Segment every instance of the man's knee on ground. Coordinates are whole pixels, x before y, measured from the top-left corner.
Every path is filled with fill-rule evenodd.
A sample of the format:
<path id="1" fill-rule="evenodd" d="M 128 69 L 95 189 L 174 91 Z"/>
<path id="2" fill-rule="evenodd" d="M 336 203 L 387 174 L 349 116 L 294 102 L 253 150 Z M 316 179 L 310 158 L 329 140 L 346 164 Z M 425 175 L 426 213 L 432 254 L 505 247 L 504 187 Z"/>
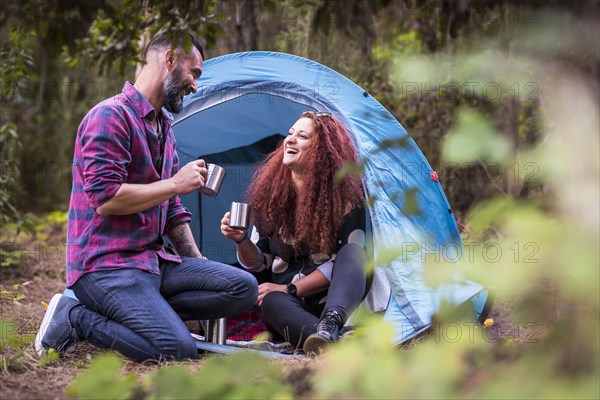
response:
<path id="1" fill-rule="evenodd" d="M 198 357 L 198 350 L 195 343 L 194 339 L 192 339 L 190 334 L 190 340 L 186 340 L 186 341 L 181 343 L 180 350 L 181 359 L 188 359 L 186 358 L 194 359 Z"/>
<path id="2" fill-rule="evenodd" d="M 157 348 L 157 352 L 162 356 L 159 358 L 164 358 L 178 361 L 188 359 L 195 359 L 198 355 L 198 350 L 194 340 L 189 334 L 182 337 L 177 337 L 173 336 L 172 340 Z"/>

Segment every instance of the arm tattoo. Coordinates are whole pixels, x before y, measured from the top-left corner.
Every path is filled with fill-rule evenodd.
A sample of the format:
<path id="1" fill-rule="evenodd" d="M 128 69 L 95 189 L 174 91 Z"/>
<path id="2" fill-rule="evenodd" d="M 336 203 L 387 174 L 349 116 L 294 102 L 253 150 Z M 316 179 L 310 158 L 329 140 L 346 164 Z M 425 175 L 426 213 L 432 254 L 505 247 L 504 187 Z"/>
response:
<path id="1" fill-rule="evenodd" d="M 168 237 L 177 252 L 180 256 L 201 258 L 202 256 L 195 242 L 188 223 L 184 223 L 177 226 L 172 230 Z"/>

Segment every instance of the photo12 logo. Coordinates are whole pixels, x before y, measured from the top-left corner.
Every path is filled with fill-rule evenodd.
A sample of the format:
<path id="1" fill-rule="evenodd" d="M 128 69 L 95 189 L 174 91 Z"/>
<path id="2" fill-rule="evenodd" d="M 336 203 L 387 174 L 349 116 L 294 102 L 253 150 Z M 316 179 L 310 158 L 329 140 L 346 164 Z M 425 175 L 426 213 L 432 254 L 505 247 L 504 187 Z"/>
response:
<path id="1" fill-rule="evenodd" d="M 439 179 L 441 184 L 448 184 L 452 182 L 463 181 L 467 182 L 472 181 L 478 176 L 484 176 L 484 179 L 491 183 L 499 182 L 503 180 L 509 181 L 514 183 L 527 182 L 534 184 L 540 182 L 537 178 L 540 169 L 538 163 L 530 161 L 514 162 L 508 164 L 504 164 L 493 162 L 474 161 L 470 162 L 453 162 L 447 163 L 435 171 L 432 171 L 428 165 L 423 163 L 409 162 L 401 162 L 397 164 L 398 168 L 394 176 L 402 181 L 418 183 L 426 183 L 430 181 Z M 385 176 L 381 175 L 377 177 L 379 187 L 386 187 L 389 183 L 385 180 Z M 402 144 L 393 144 L 399 146 Z"/>
<path id="2" fill-rule="evenodd" d="M 512 342 L 515 343 L 539 343 L 540 339 L 544 334 L 544 326 L 535 322 L 529 322 L 522 324 L 518 323 L 496 324 L 486 328 L 482 327 L 479 323 L 475 322 L 464 321 L 462 322 L 435 322 L 431 325 L 430 330 L 431 334 L 424 336 L 424 341 L 433 341 L 436 343 L 456 343 L 465 340 L 472 344 L 477 340 L 482 339 L 488 343 Z"/>
<path id="3" fill-rule="evenodd" d="M 288 81 L 284 82 L 280 81 L 275 82 L 269 81 L 260 82 L 222 83 L 213 83 L 205 82 L 200 78 L 197 97 L 205 101 L 212 99 L 220 103 L 227 101 L 244 102 L 253 104 L 261 102 L 273 103 L 282 98 L 294 101 L 303 101 L 316 98 L 322 99 L 330 103 L 337 104 L 338 102 L 339 85 L 335 82 L 326 81 L 304 82 Z"/>
<path id="4" fill-rule="evenodd" d="M 507 99 L 511 99 L 525 103 L 539 103 L 538 93 L 540 88 L 536 82 L 515 82 L 509 85 L 502 84 L 495 82 L 459 82 L 451 81 L 446 83 L 434 82 L 402 82 L 400 90 L 400 94 L 402 98 L 408 98 L 423 101 L 431 100 L 458 103 L 465 98 L 480 98 L 486 101 L 493 102 L 503 101 Z"/>
<path id="5" fill-rule="evenodd" d="M 458 243 L 450 243 L 443 245 L 427 243 L 403 242 L 401 246 L 401 255 L 399 260 L 404 263 L 414 262 L 413 261 L 442 263 L 440 262 L 453 263 L 464 262 L 473 263 L 479 260 L 482 260 L 488 263 L 499 263 L 503 258 L 510 257 L 510 261 L 516 263 L 539 263 L 537 256 L 540 250 L 539 245 L 532 241 L 523 243 L 515 242 L 507 244 L 492 241 L 484 242 L 476 242 L 464 241 L 461 247 Z"/>

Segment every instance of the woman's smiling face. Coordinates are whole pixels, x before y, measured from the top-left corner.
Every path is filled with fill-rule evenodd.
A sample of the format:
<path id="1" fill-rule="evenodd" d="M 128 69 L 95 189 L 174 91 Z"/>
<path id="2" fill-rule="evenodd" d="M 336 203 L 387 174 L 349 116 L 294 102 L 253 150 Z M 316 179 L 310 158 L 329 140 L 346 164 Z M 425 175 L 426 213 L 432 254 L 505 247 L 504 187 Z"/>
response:
<path id="1" fill-rule="evenodd" d="M 308 118 L 300 118 L 289 130 L 288 135 L 284 141 L 284 150 L 283 165 L 289 168 L 295 172 L 299 172 L 303 170 L 307 162 L 309 149 L 314 135 L 313 119 Z"/>

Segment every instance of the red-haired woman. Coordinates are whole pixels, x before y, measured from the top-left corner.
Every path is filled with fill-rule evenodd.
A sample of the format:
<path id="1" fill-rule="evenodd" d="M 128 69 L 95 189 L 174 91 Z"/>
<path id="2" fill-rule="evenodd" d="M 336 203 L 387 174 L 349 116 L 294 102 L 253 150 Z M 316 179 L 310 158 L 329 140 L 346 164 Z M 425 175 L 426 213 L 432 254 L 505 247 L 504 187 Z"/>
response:
<path id="1" fill-rule="evenodd" d="M 258 169 L 250 186 L 250 204 L 253 211 L 255 228 L 251 240 L 245 231 L 229 227 L 229 212 L 221 220 L 221 232 L 236 243 L 237 255 L 241 265 L 264 281 L 259 287 L 258 305 L 269 328 L 277 337 L 303 349 L 305 353 L 320 353 L 325 345 L 338 339 L 340 330 L 350 314 L 364 297 L 366 282 L 364 267 L 365 225 L 364 196 L 360 178 L 348 174 L 340 181 L 336 180 L 336 174 L 343 165 L 358 162 L 356 151 L 343 124 L 329 113 L 304 112 L 290 129 L 287 137 L 279 147 L 267 157 L 262 166 Z"/>

